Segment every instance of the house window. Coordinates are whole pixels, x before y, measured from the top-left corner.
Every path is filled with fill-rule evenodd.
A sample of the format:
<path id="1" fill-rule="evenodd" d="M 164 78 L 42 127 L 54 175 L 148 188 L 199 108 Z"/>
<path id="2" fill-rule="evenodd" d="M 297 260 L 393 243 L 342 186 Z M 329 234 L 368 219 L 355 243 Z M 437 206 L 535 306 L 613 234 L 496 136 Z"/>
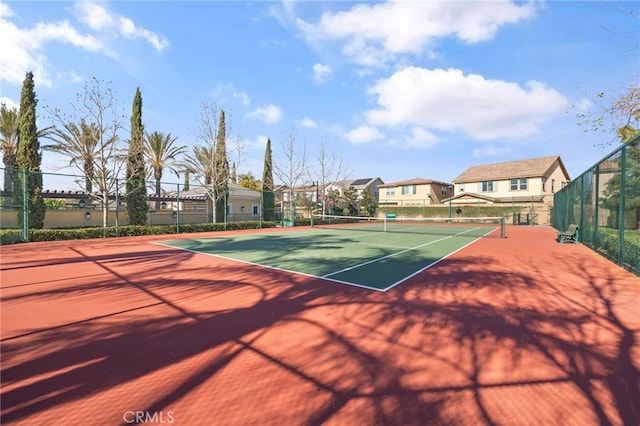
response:
<path id="1" fill-rule="evenodd" d="M 402 195 L 415 195 L 416 193 L 416 185 L 405 185 L 407 186 L 402 186 Z"/>
<path id="2" fill-rule="evenodd" d="M 520 181 L 520 190 L 527 190 L 528 188 L 528 179 L 526 178 L 521 178 Z"/>
<path id="3" fill-rule="evenodd" d="M 459 190 L 460 192 L 464 192 L 465 191 L 464 186 L 464 184 L 460 184 L 459 186 Z"/>
<path id="4" fill-rule="evenodd" d="M 258 216 L 259 214 L 259 205 L 253 205 L 252 208 L 252 213 L 254 216 Z"/>
<path id="5" fill-rule="evenodd" d="M 485 181 L 481 183 L 481 192 L 493 192 L 494 190 L 494 182 L 492 181 Z"/>
<path id="6" fill-rule="evenodd" d="M 387 187 L 389 188 L 386 188 L 386 195 L 389 196 L 395 196 L 395 188 L 391 187 Z"/>
<path id="7" fill-rule="evenodd" d="M 553 193 L 555 190 L 555 179 L 552 179 L 551 184 L 551 192 Z"/>
<path id="8" fill-rule="evenodd" d="M 447 187 L 443 186 L 441 188 L 441 195 L 447 195 Z"/>
<path id="9" fill-rule="evenodd" d="M 510 187 L 512 191 L 525 190 L 527 190 L 528 184 L 528 179 L 526 178 L 516 178 L 510 180 Z"/>
<path id="10" fill-rule="evenodd" d="M 542 191 L 546 191 L 545 185 L 546 185 L 547 178 L 546 177 L 542 177 Z"/>

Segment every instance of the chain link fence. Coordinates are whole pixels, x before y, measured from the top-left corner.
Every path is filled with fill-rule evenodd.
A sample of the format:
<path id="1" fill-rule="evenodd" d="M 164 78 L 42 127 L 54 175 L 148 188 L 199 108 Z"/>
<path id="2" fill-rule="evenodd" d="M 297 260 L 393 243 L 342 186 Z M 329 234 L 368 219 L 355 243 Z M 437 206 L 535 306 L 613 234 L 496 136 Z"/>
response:
<path id="1" fill-rule="evenodd" d="M 555 194 L 552 215 L 552 227 L 564 232 L 570 224 L 578 224 L 580 241 L 599 253 L 636 274 L 640 276 L 640 135 L 615 150 Z"/>
<path id="2" fill-rule="evenodd" d="M 127 208 L 126 180 L 117 178 L 101 180 L 97 178 L 87 179 L 83 176 L 65 174 L 37 172 L 2 168 L 0 172 L 0 229 L 21 232 L 23 241 L 29 241 L 29 231 L 35 229 L 60 229 L 100 227 L 114 229 L 110 234 L 120 235 L 119 229 L 131 225 Z M 181 232 L 181 226 L 218 223 L 223 230 L 231 223 L 254 222 L 253 227 L 273 226 L 273 222 L 276 218 L 276 204 L 283 196 L 273 191 L 252 190 L 233 184 L 223 187 L 150 181 L 146 181 L 146 226 L 175 226 L 175 232 Z"/>

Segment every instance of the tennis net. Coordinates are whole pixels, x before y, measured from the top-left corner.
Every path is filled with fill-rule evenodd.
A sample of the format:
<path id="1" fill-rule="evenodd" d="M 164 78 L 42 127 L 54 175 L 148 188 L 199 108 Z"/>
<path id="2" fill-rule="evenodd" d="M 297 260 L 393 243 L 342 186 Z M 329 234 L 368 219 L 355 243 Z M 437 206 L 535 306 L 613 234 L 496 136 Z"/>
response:
<path id="1" fill-rule="evenodd" d="M 506 238 L 506 221 L 504 217 L 469 217 L 443 218 L 439 217 L 425 218 L 407 218 L 385 217 L 380 218 L 326 215 L 311 215 L 311 226 L 317 228 L 324 228 L 340 230 L 375 232 L 385 232 L 448 235 L 463 235 L 471 237 L 480 237 L 491 236 Z"/>

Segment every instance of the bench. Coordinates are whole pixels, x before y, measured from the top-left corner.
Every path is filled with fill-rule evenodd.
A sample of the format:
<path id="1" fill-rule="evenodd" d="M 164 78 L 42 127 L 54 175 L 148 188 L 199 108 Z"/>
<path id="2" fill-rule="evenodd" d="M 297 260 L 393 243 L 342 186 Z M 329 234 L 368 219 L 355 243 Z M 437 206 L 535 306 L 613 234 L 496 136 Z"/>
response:
<path id="1" fill-rule="evenodd" d="M 557 236 L 557 240 L 559 243 L 570 242 L 575 243 L 579 243 L 579 226 L 575 224 L 570 224 L 567 230 L 563 232 L 559 231 Z"/>

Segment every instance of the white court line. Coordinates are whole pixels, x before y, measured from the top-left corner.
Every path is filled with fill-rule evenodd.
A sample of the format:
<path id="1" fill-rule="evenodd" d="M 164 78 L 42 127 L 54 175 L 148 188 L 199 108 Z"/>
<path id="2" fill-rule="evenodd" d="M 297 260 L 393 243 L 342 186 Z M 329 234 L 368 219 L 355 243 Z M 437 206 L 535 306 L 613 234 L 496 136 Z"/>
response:
<path id="1" fill-rule="evenodd" d="M 191 249 L 174 246 L 169 243 L 172 241 L 151 241 L 151 243 L 170 248 L 223 259 L 265 268 L 278 271 L 320 279 L 340 284 L 381 292 L 385 292 L 429 268 L 461 250 L 477 241 L 483 237 L 495 231 L 495 228 L 458 249 L 424 267 L 419 270 L 384 288 L 378 288 L 373 286 L 362 284 L 331 278 L 331 276 L 349 270 L 373 263 L 398 254 L 406 252 L 457 236 L 476 229 L 481 229 L 479 227 L 471 229 L 433 241 L 413 247 L 348 268 L 322 276 L 262 264 L 206 252 L 195 249 Z M 186 238 L 192 240 L 209 240 L 219 238 L 217 237 L 208 237 L 203 239 L 191 238 Z M 261 235 L 282 235 L 282 233 L 265 233 Z M 308 231 L 296 231 L 300 233 L 312 233 L 317 231 L 310 230 Z M 371 235 L 379 235 L 379 232 L 375 232 Z"/>
<path id="2" fill-rule="evenodd" d="M 304 276 L 317 279 L 321 279 L 332 282 L 380 292 L 385 292 L 387 288 L 381 289 L 367 285 L 354 283 L 347 281 L 324 277 L 316 275 L 293 270 L 272 266 L 262 264 L 235 258 L 188 248 L 173 246 L 167 243 L 155 241 L 151 241 L 150 243 L 177 250 L 181 250 L 193 253 L 227 260 L 241 263 L 287 273 Z"/>
<path id="3" fill-rule="evenodd" d="M 413 273 L 403 278 L 387 287 L 383 291 L 385 292 L 406 281 L 415 276 L 428 269 L 451 256 L 456 253 L 460 251 L 484 237 L 495 231 L 498 228 L 494 228 L 481 236 L 471 241 L 470 242 L 437 260 Z"/>
<path id="4" fill-rule="evenodd" d="M 476 230 L 476 229 L 482 229 L 478 227 L 471 229 L 452 235 L 448 236 L 432 241 L 416 246 L 405 249 L 400 251 L 365 262 L 346 268 L 325 275 L 321 278 L 326 278 L 334 275 L 361 267 L 401 254 L 424 247 L 457 236 Z"/>

